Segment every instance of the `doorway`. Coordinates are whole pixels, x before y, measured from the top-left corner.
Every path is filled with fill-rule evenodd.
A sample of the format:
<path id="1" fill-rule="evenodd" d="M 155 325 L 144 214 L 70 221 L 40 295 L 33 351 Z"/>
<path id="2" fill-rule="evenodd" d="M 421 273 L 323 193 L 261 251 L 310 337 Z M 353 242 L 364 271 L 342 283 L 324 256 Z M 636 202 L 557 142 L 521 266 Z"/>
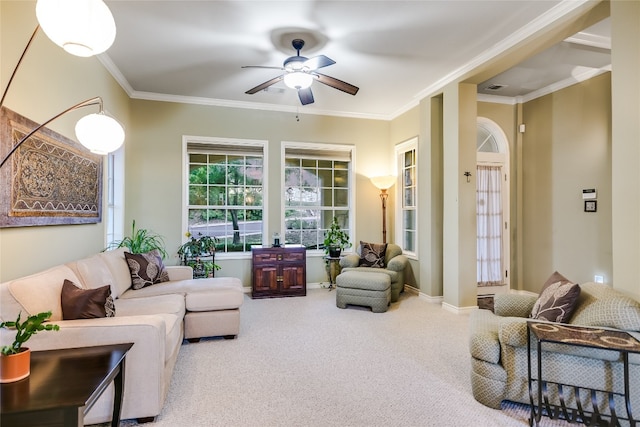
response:
<path id="1" fill-rule="evenodd" d="M 476 200 L 477 230 L 477 295 L 492 295 L 498 293 L 508 293 L 510 286 L 509 268 L 510 264 L 509 201 L 510 190 L 509 173 L 509 148 L 506 136 L 500 127 L 492 120 L 482 117 L 477 118 L 477 166 L 476 170 L 477 196 Z"/>

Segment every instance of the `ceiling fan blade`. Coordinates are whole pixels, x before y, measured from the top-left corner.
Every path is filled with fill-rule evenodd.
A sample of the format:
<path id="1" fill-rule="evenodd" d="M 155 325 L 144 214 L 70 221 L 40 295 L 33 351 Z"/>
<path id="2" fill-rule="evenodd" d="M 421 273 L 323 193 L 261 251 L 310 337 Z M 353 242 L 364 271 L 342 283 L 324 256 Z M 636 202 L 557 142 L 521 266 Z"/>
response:
<path id="1" fill-rule="evenodd" d="M 302 104 L 303 105 L 305 105 L 313 103 L 314 101 L 313 95 L 310 86 L 309 88 L 303 89 L 299 89 L 298 92 L 299 97 Z"/>
<path id="2" fill-rule="evenodd" d="M 266 88 L 276 83 L 277 83 L 283 79 L 284 75 L 279 75 L 281 76 L 276 77 L 257 86 L 245 92 L 247 94 L 254 94 L 265 89 Z"/>
<path id="3" fill-rule="evenodd" d="M 311 70 L 313 70 L 335 64 L 335 61 L 323 55 L 320 55 L 310 58 L 303 63 L 303 67 L 307 67 Z"/>
<path id="4" fill-rule="evenodd" d="M 317 76 L 319 82 L 349 94 L 354 95 L 358 92 L 359 88 L 350 84 L 335 78 L 319 73 L 312 73 Z"/>
<path id="5" fill-rule="evenodd" d="M 269 69 L 273 69 L 284 70 L 284 67 L 268 66 L 250 65 L 248 66 L 241 66 L 241 68 L 254 68 Z"/>

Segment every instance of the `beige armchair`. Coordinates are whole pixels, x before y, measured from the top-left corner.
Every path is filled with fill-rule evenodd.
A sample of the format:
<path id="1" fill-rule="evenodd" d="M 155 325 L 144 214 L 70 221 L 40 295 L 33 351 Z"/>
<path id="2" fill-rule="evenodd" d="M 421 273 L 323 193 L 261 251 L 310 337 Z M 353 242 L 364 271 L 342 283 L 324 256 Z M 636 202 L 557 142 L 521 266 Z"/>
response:
<path id="1" fill-rule="evenodd" d="M 385 268 L 379 268 L 359 266 L 360 260 L 360 248 L 358 247 L 356 253 L 346 255 L 340 260 L 341 272 L 354 271 L 385 273 L 389 275 L 391 283 L 391 302 L 396 302 L 400 294 L 404 289 L 404 273 L 408 260 L 402 253 L 401 247 L 395 244 L 388 244 L 385 253 Z"/>

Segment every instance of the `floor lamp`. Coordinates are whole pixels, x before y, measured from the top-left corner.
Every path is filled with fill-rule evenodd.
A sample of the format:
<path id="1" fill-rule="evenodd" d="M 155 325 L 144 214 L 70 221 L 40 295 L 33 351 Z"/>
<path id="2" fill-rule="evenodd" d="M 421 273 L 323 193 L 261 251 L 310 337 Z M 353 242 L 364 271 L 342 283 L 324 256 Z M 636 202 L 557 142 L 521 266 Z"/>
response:
<path id="1" fill-rule="evenodd" d="M 77 56 L 91 56 L 105 51 L 112 44 L 115 37 L 115 25 L 111 13 L 102 0 L 93 0 L 71 1 L 37 0 L 36 13 L 39 23 L 24 49 L 0 99 L 0 109 L 3 104 L 9 89 L 26 53 L 39 30 L 41 28 L 50 39 L 68 52 Z M 81 102 L 61 112 L 32 130 L 13 147 L 0 163 L 0 168 L 4 165 L 12 154 L 30 137 L 52 121 L 71 111 L 88 106 L 99 105 L 99 112 L 85 116 L 77 122 L 75 129 L 78 140 L 91 151 L 98 154 L 106 154 L 119 148 L 124 141 L 124 128 L 115 120 L 104 113 L 102 97 L 94 97 Z"/>
<path id="2" fill-rule="evenodd" d="M 380 196 L 382 204 L 382 223 L 383 243 L 387 243 L 386 236 L 386 203 L 388 196 L 387 190 L 392 187 L 396 180 L 396 177 L 392 175 L 385 176 L 370 177 L 372 183 L 381 191 Z"/>

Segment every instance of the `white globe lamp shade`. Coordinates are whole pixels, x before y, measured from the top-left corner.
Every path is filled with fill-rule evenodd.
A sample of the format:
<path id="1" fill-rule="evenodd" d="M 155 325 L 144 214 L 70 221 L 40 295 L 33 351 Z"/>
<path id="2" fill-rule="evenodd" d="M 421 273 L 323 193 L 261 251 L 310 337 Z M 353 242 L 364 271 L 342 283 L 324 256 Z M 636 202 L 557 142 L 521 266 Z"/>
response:
<path id="1" fill-rule="evenodd" d="M 310 74 L 302 72 L 291 72 L 284 75 L 284 81 L 285 85 L 293 89 L 305 89 L 311 86 L 313 82 L 313 76 Z"/>
<path id="2" fill-rule="evenodd" d="M 106 4 L 101 0 L 38 0 L 36 6 L 36 15 L 40 26 L 47 36 L 56 44 L 60 46 L 73 55 L 85 57 L 96 55 L 105 51 L 114 43 L 116 32 L 115 22 L 112 15 Z"/>
<path id="3" fill-rule="evenodd" d="M 76 124 L 75 128 L 76 136 L 80 143 L 94 153 L 104 155 L 116 150 L 123 144 L 125 136 L 123 127 L 114 119 L 102 113 L 95 113 L 82 117 Z"/>
<path id="4" fill-rule="evenodd" d="M 388 175 L 384 176 L 370 177 L 372 183 L 379 189 L 382 190 L 386 190 L 393 186 L 396 180 L 396 177 L 392 175 Z"/>

